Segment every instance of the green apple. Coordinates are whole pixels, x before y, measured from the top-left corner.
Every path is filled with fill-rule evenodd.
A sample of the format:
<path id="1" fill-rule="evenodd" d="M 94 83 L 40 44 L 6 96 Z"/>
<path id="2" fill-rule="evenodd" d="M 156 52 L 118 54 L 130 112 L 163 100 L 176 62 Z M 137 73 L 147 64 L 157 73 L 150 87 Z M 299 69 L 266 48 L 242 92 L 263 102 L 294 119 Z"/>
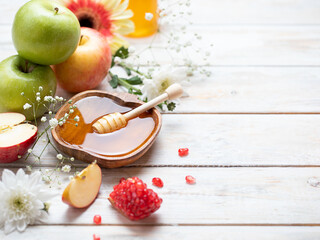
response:
<path id="1" fill-rule="evenodd" d="M 51 65 L 61 63 L 70 57 L 77 47 L 80 37 L 80 25 L 76 16 L 68 9 L 55 1 L 45 0 L 31 0 L 22 6 L 16 13 L 12 29 L 12 37 L 15 48 L 20 56 L 35 63 L 43 65 Z"/>
<path id="2" fill-rule="evenodd" d="M 54 96 L 56 89 L 56 84 L 57 86 L 55 75 L 52 69 L 48 66 L 38 65 L 30 62 L 17 55 L 4 59 L 0 64 L 0 112 L 18 112 L 24 114 L 28 120 L 34 120 L 33 108 L 25 109 L 23 106 L 27 103 L 31 105 L 34 103 L 37 118 L 41 116 L 46 112 L 49 102 L 43 102 L 44 96 Z M 37 91 L 41 100 L 37 102 Z"/>

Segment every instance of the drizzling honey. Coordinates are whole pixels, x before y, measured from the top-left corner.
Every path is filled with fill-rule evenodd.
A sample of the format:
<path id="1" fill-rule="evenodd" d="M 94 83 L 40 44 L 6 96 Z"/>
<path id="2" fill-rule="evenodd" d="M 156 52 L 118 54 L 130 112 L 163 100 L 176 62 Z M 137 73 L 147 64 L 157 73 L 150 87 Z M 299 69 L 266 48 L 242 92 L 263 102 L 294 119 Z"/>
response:
<path id="1" fill-rule="evenodd" d="M 56 127 L 62 141 L 63 141 L 67 144 L 88 152 L 104 156 L 110 156 L 114 157 L 127 155 L 136 150 L 148 140 L 152 134 L 155 128 L 155 123 L 151 113 L 147 112 L 129 121 L 126 127 L 112 133 L 102 134 L 95 133 L 92 128 L 92 124 L 98 119 L 105 115 L 115 112 L 125 113 L 131 110 L 133 108 L 119 105 L 111 99 L 105 97 L 91 96 L 82 99 L 76 102 L 74 111 L 70 116 L 68 121 L 60 127 Z M 76 116 L 80 117 L 78 122 L 73 120 Z"/>

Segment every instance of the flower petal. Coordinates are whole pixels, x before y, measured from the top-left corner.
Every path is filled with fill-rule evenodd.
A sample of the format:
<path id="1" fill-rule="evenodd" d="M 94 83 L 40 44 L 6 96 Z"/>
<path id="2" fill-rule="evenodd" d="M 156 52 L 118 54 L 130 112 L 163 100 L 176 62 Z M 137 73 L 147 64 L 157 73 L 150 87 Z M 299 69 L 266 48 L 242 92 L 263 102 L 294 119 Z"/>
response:
<path id="1" fill-rule="evenodd" d="M 27 225 L 26 221 L 23 219 L 22 219 L 18 221 L 17 224 L 17 230 L 20 232 L 22 232 L 26 229 Z"/>
<path id="2" fill-rule="evenodd" d="M 114 12 L 120 14 L 124 12 L 127 8 L 129 3 L 129 0 L 124 0 L 121 4 L 116 7 L 118 8 L 114 8 L 113 11 Z"/>
<path id="3" fill-rule="evenodd" d="M 2 175 L 2 180 L 3 184 L 7 186 L 8 187 L 15 186 L 16 184 L 16 178 L 15 174 L 11 171 L 7 169 L 4 169 Z"/>
<path id="4" fill-rule="evenodd" d="M 130 19 L 133 15 L 133 14 L 132 10 L 128 9 L 130 10 L 127 10 L 124 12 L 120 14 L 121 13 L 115 13 L 111 16 L 111 20 L 120 20 L 125 19 L 129 20 L 129 17 Z"/>
<path id="5" fill-rule="evenodd" d="M 116 27 L 115 32 L 122 35 L 126 35 L 133 32 L 135 27 L 134 23 L 130 20 L 118 20 L 114 22 Z"/>
<path id="6" fill-rule="evenodd" d="M 104 7 L 108 10 L 112 10 L 119 6 L 119 5 L 121 2 L 121 0 L 104 0 L 100 2 L 104 5 L 106 6 Z"/>
<path id="7" fill-rule="evenodd" d="M 8 234 L 15 230 L 16 226 L 15 222 L 6 221 L 4 225 L 4 233 L 7 234 Z"/>
<path id="8" fill-rule="evenodd" d="M 108 40 L 111 50 L 112 54 L 116 54 L 115 53 L 120 47 L 125 46 L 123 47 L 128 47 L 129 45 L 129 43 L 117 35 L 114 35 L 113 38 L 109 38 Z"/>

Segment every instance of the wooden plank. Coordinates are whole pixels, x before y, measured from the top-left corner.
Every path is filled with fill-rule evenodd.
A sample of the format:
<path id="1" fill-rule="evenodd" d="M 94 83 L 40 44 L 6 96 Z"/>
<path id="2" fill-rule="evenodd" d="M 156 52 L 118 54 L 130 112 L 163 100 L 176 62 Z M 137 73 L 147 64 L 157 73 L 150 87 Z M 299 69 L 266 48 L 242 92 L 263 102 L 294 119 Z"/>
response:
<path id="1" fill-rule="evenodd" d="M 245 0 L 239 1 L 235 0 L 221 1 L 214 1 L 198 0 L 196 1 L 191 1 L 191 5 L 190 8 L 183 8 L 185 15 L 179 22 L 183 23 L 185 18 L 191 21 L 195 24 L 276 24 L 319 24 L 320 20 L 319 16 L 320 6 L 319 1 L 315 0 L 263 0 L 255 1 Z M 12 20 L 16 12 L 27 0 L 16 0 L 12 1 L 4 1 L 0 3 L 1 10 L 0 19 L 0 23 L 11 23 Z M 169 1 L 165 1 L 168 2 L 165 6 L 172 5 L 171 10 L 175 10 L 178 14 L 181 8 L 178 4 L 174 5 Z M 190 16 L 186 13 L 190 11 L 194 13 Z M 163 1 L 159 1 L 160 5 Z"/>
<path id="2" fill-rule="evenodd" d="M 149 151 L 140 159 L 131 165 L 136 167 L 143 166 L 247 166 L 319 166 L 320 152 L 319 144 L 320 140 L 320 115 L 245 115 L 240 114 L 236 115 L 228 114 L 224 115 L 196 114 L 168 114 L 163 116 L 163 126 L 157 139 Z M 55 166 L 57 161 L 56 157 L 56 152 L 51 148 L 45 154 L 45 160 L 42 161 L 43 166 Z M 190 151 L 188 157 L 179 157 L 177 152 L 180 147 L 188 147 Z M 0 165 L 4 167 L 21 167 L 25 166 L 26 162 L 22 159 L 14 163 Z M 45 144 L 41 140 L 35 152 L 39 153 Z"/>
<path id="3" fill-rule="evenodd" d="M 186 86 L 185 89 L 187 96 L 181 99 L 174 112 L 177 113 L 320 113 L 320 85 L 318 84 L 320 80 L 320 68 L 316 67 L 217 67 L 207 67 L 206 70 L 212 72 L 211 77 L 204 77 L 197 74 L 190 78 L 190 86 Z M 108 91 L 114 91 L 106 79 L 97 89 Z M 58 88 L 57 95 L 62 96 L 68 99 L 74 95 Z M 147 72 L 147 68 L 142 68 L 142 71 Z M 118 88 L 117 91 L 122 91 Z"/>
<path id="4" fill-rule="evenodd" d="M 6 235 L 0 232 L 0 238 L 4 240 L 14 240 L 19 239 L 23 236 L 23 239 L 43 240 L 43 236 L 45 236 L 47 240 L 56 239 L 62 240 L 75 239 L 92 239 L 93 234 L 98 234 L 102 240 L 109 239 L 132 239 L 161 240 L 165 239 L 170 240 L 182 239 L 187 240 L 201 239 L 248 240 L 271 240 L 300 240 L 304 239 L 313 240 L 318 240 L 320 233 L 320 227 L 250 227 L 194 226 L 124 226 L 33 226 L 28 228 L 22 235 L 20 233 L 16 232 Z"/>
<path id="5" fill-rule="evenodd" d="M 298 26 L 294 27 L 278 26 L 198 26 L 190 28 L 190 32 L 185 36 L 181 37 L 180 42 L 182 45 L 189 41 L 194 43 L 191 49 L 190 47 L 181 53 L 177 53 L 175 49 L 168 48 L 166 33 L 158 35 L 152 45 L 154 49 L 144 51 L 154 38 L 152 37 L 141 39 L 129 39 L 131 44 L 137 48 L 136 52 L 140 55 L 140 60 L 134 60 L 134 65 L 152 65 L 154 60 L 160 64 L 176 64 L 185 65 L 184 59 L 192 57 L 192 61 L 197 65 L 224 66 L 246 66 L 250 65 L 257 66 L 294 66 L 298 65 L 311 66 L 320 66 L 320 26 Z M 8 25 L 0 26 L 1 39 L 0 40 L 0 58 L 2 59 L 16 53 L 12 45 L 10 29 Z M 202 35 L 203 40 L 195 41 L 194 32 Z M 210 56 L 204 57 L 206 51 L 212 52 Z M 202 49 L 198 54 L 194 49 L 200 48 Z M 212 42 L 213 48 L 208 47 Z M 207 50 L 203 50 L 205 46 L 208 46 Z"/>
<path id="6" fill-rule="evenodd" d="M 193 14 L 190 18 L 196 24 L 320 24 L 320 19 L 319 15 L 320 9 L 320 3 L 316 0 L 269 0 L 261 0 L 257 1 L 243 0 L 239 1 L 235 0 L 219 1 L 211 1 L 199 0 L 197 1 L 191 1 Z"/>
<path id="7" fill-rule="evenodd" d="M 70 225 L 87 224 L 92 224 L 94 214 L 101 214 L 103 225 L 142 225 L 200 225 L 204 224 L 231 225 L 320 225 L 320 215 L 315 213 L 320 212 L 320 207 L 318 203 L 320 199 L 319 188 L 314 184 L 310 185 L 310 179 L 320 175 L 320 168 L 122 168 L 120 169 L 103 170 L 103 180 L 98 198 L 88 209 L 79 209 L 71 208 L 60 200 L 64 188 L 69 182 L 68 178 L 61 176 L 61 186 L 53 186 L 50 190 L 57 195 L 51 200 L 50 215 L 46 224 L 66 224 Z M 127 177 L 138 176 L 157 192 L 163 200 L 161 208 L 154 214 L 148 218 L 137 222 L 129 220 L 112 208 L 107 198 L 114 185 L 118 183 L 121 177 Z M 161 177 L 164 182 L 164 187 L 160 189 L 151 185 L 152 177 Z M 185 175 L 193 175 L 198 182 L 194 185 L 185 184 Z"/>

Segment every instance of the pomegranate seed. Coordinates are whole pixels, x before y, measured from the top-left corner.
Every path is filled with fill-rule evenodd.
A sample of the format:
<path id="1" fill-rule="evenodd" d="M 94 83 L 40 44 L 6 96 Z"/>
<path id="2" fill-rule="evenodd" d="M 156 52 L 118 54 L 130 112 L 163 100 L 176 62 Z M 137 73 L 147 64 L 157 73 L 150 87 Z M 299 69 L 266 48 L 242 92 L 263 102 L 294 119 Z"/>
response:
<path id="1" fill-rule="evenodd" d="M 97 224 L 101 224 L 101 216 L 99 215 L 95 215 L 93 219 L 94 223 Z"/>
<path id="2" fill-rule="evenodd" d="M 163 181 L 159 178 L 153 178 L 152 181 L 153 185 L 158 186 L 156 187 L 162 188 L 164 184 L 163 185 Z"/>
<path id="3" fill-rule="evenodd" d="M 124 177 L 122 177 L 119 182 L 120 183 L 126 180 Z"/>
<path id="4" fill-rule="evenodd" d="M 195 184 L 196 183 L 196 179 L 190 175 L 187 175 L 189 176 L 185 176 L 187 177 L 185 178 L 187 183 L 190 184 Z"/>
<path id="5" fill-rule="evenodd" d="M 189 149 L 187 148 L 181 148 L 178 150 L 179 156 L 183 157 L 181 156 L 187 156 L 189 151 Z"/>
<path id="6" fill-rule="evenodd" d="M 93 234 L 93 240 L 100 240 L 100 236 L 95 234 Z"/>

